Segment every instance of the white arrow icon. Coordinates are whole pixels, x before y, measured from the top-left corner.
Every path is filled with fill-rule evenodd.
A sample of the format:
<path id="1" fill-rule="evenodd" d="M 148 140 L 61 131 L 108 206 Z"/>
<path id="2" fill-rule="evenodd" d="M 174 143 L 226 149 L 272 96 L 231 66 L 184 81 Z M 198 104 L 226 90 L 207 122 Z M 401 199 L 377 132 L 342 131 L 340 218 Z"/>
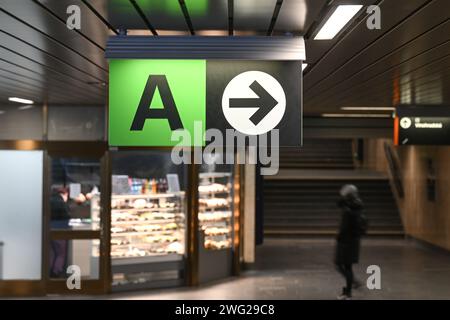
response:
<path id="1" fill-rule="evenodd" d="M 284 90 L 278 81 L 273 77 L 265 72 L 257 71 L 247 71 L 236 76 L 230 81 L 224 91 L 222 99 L 222 109 L 227 120 L 235 129 L 245 134 L 254 135 L 258 135 L 266 133 L 276 127 L 283 118 L 286 108 L 286 98 Z"/>

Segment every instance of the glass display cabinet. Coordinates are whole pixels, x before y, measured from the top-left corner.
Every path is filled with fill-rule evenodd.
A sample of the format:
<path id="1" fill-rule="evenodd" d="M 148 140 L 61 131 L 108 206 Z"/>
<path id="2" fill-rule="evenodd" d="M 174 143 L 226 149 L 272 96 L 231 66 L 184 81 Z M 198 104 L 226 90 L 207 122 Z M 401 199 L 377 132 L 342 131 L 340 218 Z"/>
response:
<path id="1" fill-rule="evenodd" d="M 168 287 L 184 284 L 184 278 L 186 243 L 186 205 L 184 173 L 184 167 L 175 165 L 170 161 L 170 151 L 119 151 L 112 154 L 111 235 L 111 251 L 112 291 L 119 291 L 131 289 L 162 287 Z"/>
<path id="2" fill-rule="evenodd" d="M 230 276 L 232 272 L 234 226 L 233 212 L 234 212 L 234 165 L 221 165 L 217 164 L 207 165 L 205 164 L 200 167 L 199 174 L 198 197 L 198 207 L 199 243 L 198 250 L 199 260 L 198 281 L 202 283 Z"/>

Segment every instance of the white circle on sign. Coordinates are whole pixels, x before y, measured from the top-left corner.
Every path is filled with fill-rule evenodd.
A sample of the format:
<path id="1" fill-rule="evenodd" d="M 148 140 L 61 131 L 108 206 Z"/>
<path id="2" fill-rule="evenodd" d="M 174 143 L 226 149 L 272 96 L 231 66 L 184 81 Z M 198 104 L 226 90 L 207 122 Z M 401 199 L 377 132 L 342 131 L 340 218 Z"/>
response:
<path id="1" fill-rule="evenodd" d="M 286 108 L 286 98 L 284 90 L 278 81 L 273 77 L 265 72 L 257 71 L 247 71 L 236 76 L 229 82 L 224 91 L 222 98 L 222 109 L 225 117 L 229 124 L 242 133 L 250 135 L 258 135 L 266 133 L 276 127 L 283 118 Z M 264 93 L 259 96 L 252 88 L 256 88 L 256 91 Z M 264 101 L 269 102 L 264 108 Z M 235 102 L 237 98 L 241 102 Z"/>
<path id="2" fill-rule="evenodd" d="M 411 127 L 412 123 L 411 119 L 405 117 L 400 120 L 400 125 L 403 129 L 407 129 Z"/>

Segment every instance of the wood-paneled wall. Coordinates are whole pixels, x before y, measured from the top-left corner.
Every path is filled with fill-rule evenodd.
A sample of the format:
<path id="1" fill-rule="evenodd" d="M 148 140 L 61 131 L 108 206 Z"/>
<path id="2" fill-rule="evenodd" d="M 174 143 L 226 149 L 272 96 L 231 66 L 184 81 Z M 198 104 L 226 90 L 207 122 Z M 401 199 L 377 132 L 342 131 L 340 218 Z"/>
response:
<path id="1" fill-rule="evenodd" d="M 398 147 L 397 150 L 401 164 L 405 194 L 404 198 L 398 201 L 406 233 L 413 237 L 443 248 L 450 250 L 450 147 L 406 146 L 408 147 Z M 429 201 L 427 195 L 428 159 L 432 159 L 435 173 L 435 177 L 436 197 L 435 201 Z"/>

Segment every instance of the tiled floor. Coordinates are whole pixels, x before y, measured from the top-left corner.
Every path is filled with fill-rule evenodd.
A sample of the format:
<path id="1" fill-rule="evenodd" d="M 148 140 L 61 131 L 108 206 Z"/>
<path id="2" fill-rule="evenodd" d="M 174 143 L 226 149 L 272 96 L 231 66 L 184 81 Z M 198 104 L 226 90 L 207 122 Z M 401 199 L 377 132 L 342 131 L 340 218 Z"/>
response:
<path id="1" fill-rule="evenodd" d="M 253 270 L 246 271 L 240 276 L 196 288 L 183 288 L 111 295 L 107 298 L 118 299 L 335 299 L 343 284 L 343 280 L 335 270 L 332 261 L 335 241 L 320 239 L 313 240 L 297 239 L 270 239 L 256 251 L 258 261 Z M 381 290 L 369 290 L 365 288 L 354 292 L 354 299 L 450 299 L 450 253 L 444 253 L 420 246 L 414 241 L 369 239 L 363 242 L 360 264 L 355 269 L 357 276 L 365 282 L 368 276 L 365 272 L 367 266 L 375 264 L 381 267 Z"/>
<path id="2" fill-rule="evenodd" d="M 199 299 L 335 299 L 345 282 L 333 267 L 334 240 L 330 239 L 266 239 L 265 245 L 257 247 L 257 262 L 251 270 L 245 271 L 240 277 L 234 277 L 194 288 L 179 288 L 114 294 L 103 296 L 50 296 L 43 299 L 170 299 L 180 300 Z M 450 252 L 433 249 L 420 245 L 415 241 L 399 239 L 393 240 L 365 239 L 362 244 L 360 264 L 354 268 L 356 276 L 365 283 L 368 276 L 366 270 L 368 265 L 378 265 L 381 269 L 381 290 L 369 290 L 365 287 L 353 292 L 353 299 L 450 299 Z"/>

